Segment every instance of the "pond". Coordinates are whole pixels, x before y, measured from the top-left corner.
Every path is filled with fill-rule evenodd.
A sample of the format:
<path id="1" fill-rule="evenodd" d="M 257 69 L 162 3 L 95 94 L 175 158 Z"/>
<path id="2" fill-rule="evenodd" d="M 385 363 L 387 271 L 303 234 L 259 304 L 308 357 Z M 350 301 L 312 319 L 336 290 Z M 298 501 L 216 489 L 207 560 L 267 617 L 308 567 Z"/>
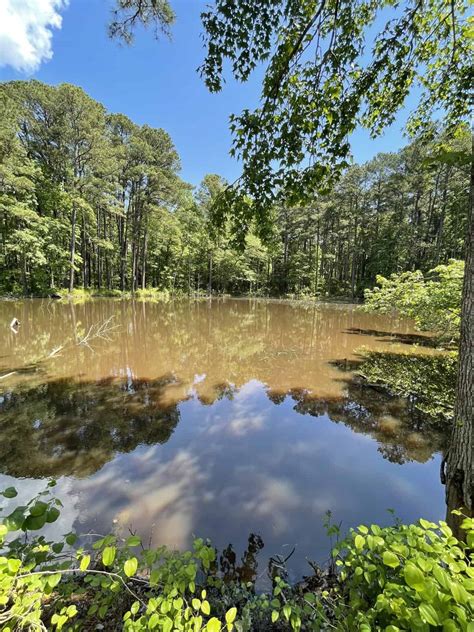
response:
<path id="1" fill-rule="evenodd" d="M 181 548 L 189 546 L 194 536 L 209 537 L 220 551 L 231 544 L 239 561 L 250 542 L 246 562 L 259 560 L 258 576 L 263 577 L 269 556 L 291 556 L 287 563 L 292 580 L 310 571 L 306 558 L 322 562 L 328 557 L 329 543 L 323 524 L 326 511 L 345 530 L 362 522 L 392 523 L 391 509 L 403 521 L 445 518 L 444 491 L 439 480 L 440 460 L 447 437 L 428 428 L 406 403 L 356 383 L 349 369 L 361 347 L 377 350 L 409 350 L 417 337 L 407 321 L 362 313 L 357 306 L 237 299 L 194 300 L 158 303 L 97 299 L 78 304 L 48 300 L 1 301 L 0 320 L 3 341 L 0 361 L 0 488 L 15 484 L 23 501 L 42 489 L 50 476 L 59 481 L 55 491 L 65 504 L 61 522 L 51 527 L 59 535 L 73 529 L 81 533 L 136 530 L 147 542 Z M 21 321 L 17 334 L 9 328 L 13 316 Z"/>

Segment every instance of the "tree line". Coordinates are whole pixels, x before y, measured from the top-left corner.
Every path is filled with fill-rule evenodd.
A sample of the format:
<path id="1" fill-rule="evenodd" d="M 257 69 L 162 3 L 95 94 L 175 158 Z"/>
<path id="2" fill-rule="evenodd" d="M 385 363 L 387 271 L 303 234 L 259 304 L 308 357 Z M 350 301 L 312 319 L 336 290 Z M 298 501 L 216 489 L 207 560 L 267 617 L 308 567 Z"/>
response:
<path id="1" fill-rule="evenodd" d="M 70 292 L 77 286 L 102 290 L 134 291 L 150 287 L 182 293 L 251 293 L 263 295 L 340 295 L 357 297 L 374 284 L 376 275 L 416 269 L 428 270 L 453 258 L 462 258 L 468 206 L 469 167 L 447 162 L 429 162 L 434 150 L 444 138 L 440 131 L 429 140 L 418 138 L 397 153 L 380 154 L 366 164 L 349 166 L 330 193 L 315 193 L 308 204 L 275 204 L 265 231 L 257 224 L 252 225 L 242 245 L 235 241 L 235 228 L 229 219 L 217 230 L 213 221 L 213 205 L 228 184 L 217 174 L 208 174 L 196 189 L 181 179 L 179 156 L 167 131 L 135 124 L 123 114 L 112 114 L 78 87 L 64 83 L 56 87 L 35 81 L 6 83 L 0 86 L 0 258 L 2 269 L 0 289 L 3 293 L 42 294 L 66 287 Z M 444 145 L 451 152 L 467 151 L 470 140 L 469 130 L 463 128 Z"/>

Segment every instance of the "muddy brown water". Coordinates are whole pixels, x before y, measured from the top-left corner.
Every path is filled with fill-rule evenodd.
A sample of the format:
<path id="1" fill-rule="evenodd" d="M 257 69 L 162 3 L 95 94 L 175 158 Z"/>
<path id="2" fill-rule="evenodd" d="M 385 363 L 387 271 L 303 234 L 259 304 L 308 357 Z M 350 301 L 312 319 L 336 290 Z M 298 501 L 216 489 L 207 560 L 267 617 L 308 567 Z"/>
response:
<path id="1" fill-rule="evenodd" d="M 264 576 L 266 559 L 275 554 L 284 556 L 296 548 L 288 563 L 292 579 L 310 571 L 305 558 L 325 561 L 330 547 L 322 522 L 328 509 L 344 530 L 363 522 L 392 523 L 391 508 L 401 520 L 444 518 L 444 493 L 438 477 L 445 437 L 426 428 L 405 402 L 357 385 L 341 367 L 358 357 L 360 347 L 378 350 L 410 350 L 419 339 L 408 321 L 366 314 L 355 306 L 230 299 L 154 303 L 97 299 L 80 304 L 42 300 L 6 301 L 0 303 L 1 352 L 0 359 L 0 488 L 15 484 L 23 501 L 42 489 L 50 476 L 59 481 L 55 491 L 65 504 L 61 522 L 52 527 L 52 537 L 74 529 L 81 533 L 136 530 L 145 540 L 182 549 L 190 545 L 194 536 L 209 537 L 220 550 L 230 544 L 240 559 L 250 534 L 263 540 L 258 573 Z M 21 320 L 18 334 L 9 328 L 13 316 Z"/>

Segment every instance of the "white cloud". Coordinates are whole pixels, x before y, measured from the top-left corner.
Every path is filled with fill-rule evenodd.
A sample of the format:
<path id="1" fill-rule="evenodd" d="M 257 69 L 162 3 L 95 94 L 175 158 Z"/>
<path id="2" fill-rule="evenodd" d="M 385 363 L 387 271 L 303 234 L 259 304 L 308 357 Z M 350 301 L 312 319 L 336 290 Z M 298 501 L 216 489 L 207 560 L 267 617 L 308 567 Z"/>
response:
<path id="1" fill-rule="evenodd" d="M 51 44 L 52 36 L 52 28 L 61 28 L 62 18 L 59 11 L 67 6 L 68 0 L 0 0 L 0 66 L 10 66 L 17 70 L 25 72 L 34 72 L 42 62 L 51 59 L 53 53 Z"/>

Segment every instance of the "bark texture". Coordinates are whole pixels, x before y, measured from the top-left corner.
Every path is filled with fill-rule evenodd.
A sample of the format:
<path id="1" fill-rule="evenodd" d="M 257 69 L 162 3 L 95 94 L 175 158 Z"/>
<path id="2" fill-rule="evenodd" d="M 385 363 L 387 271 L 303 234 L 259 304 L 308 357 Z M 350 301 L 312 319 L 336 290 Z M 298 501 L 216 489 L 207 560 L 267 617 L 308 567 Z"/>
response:
<path id="1" fill-rule="evenodd" d="M 470 200 L 466 240 L 465 263 L 465 271 L 463 287 L 461 315 L 461 330 L 456 400 L 453 431 L 446 461 L 446 497 L 448 513 L 448 522 L 453 528 L 456 535 L 460 535 L 459 525 L 461 521 L 451 514 L 453 509 L 462 508 L 465 514 L 472 515 L 474 506 L 473 435 L 474 398 L 474 374 L 473 370 L 474 354 L 474 217 L 473 209 L 474 203 L 474 134 L 473 136 L 473 150 L 471 157 Z"/>

